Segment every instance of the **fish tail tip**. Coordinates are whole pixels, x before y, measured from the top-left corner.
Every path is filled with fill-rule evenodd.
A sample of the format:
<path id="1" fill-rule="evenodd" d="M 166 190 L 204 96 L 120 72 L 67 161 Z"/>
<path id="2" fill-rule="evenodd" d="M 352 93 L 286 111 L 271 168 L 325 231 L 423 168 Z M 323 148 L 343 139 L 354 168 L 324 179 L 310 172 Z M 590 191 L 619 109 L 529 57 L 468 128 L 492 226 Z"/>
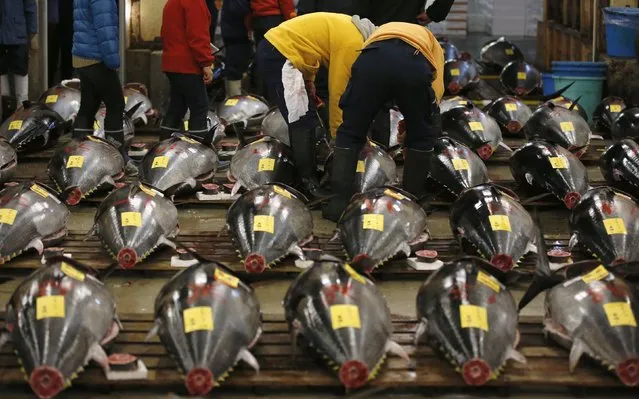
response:
<path id="1" fill-rule="evenodd" d="M 461 371 L 463 378 L 467 385 L 476 386 L 483 385 L 489 381 L 492 375 L 492 371 L 489 365 L 485 360 L 476 358 L 468 361 L 464 364 Z"/>
<path id="2" fill-rule="evenodd" d="M 245 270 L 249 273 L 261 273 L 265 270 L 267 265 L 265 257 L 259 254 L 252 254 L 248 255 L 244 261 Z"/>
<path id="3" fill-rule="evenodd" d="M 367 365 L 361 361 L 355 360 L 349 360 L 342 364 L 339 370 L 339 378 L 344 387 L 348 389 L 354 389 L 362 387 L 369 379 L 370 373 Z"/>
<path id="4" fill-rule="evenodd" d="M 121 267 L 125 269 L 129 269 L 135 266 L 138 261 L 138 256 L 136 251 L 132 248 L 122 248 L 118 253 L 117 257 L 118 263 Z"/>
<path id="5" fill-rule="evenodd" d="M 49 398 L 53 397 L 66 388 L 66 383 L 62 373 L 56 368 L 48 366 L 39 366 L 33 370 L 29 378 L 29 384 L 36 395 L 40 398 Z"/>
<path id="6" fill-rule="evenodd" d="M 639 385 L 639 358 L 635 357 L 626 360 L 620 363 L 616 368 L 616 373 L 619 378 L 624 385 L 633 387 Z"/>
<path id="7" fill-rule="evenodd" d="M 201 396 L 205 396 L 212 390 L 215 385 L 215 380 L 213 375 L 211 371 L 207 369 L 203 368 L 194 368 L 186 375 L 185 380 L 185 385 L 188 391 L 192 395 Z"/>

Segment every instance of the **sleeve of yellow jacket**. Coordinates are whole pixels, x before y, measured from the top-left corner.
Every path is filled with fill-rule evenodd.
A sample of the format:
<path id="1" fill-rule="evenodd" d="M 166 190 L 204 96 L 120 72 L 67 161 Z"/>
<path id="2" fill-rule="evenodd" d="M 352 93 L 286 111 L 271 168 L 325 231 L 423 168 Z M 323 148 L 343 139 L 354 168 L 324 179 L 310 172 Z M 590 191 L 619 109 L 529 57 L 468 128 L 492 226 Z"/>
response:
<path id="1" fill-rule="evenodd" d="M 287 21 L 268 31 L 265 38 L 303 74 L 305 80 L 313 80 L 321 64 L 329 69 L 329 97 L 330 130 L 333 137 L 342 121 L 342 111 L 339 107 L 339 100 L 344 92 L 351 75 L 351 68 L 362 48 L 363 37 L 348 15 L 318 12 L 300 16 Z"/>

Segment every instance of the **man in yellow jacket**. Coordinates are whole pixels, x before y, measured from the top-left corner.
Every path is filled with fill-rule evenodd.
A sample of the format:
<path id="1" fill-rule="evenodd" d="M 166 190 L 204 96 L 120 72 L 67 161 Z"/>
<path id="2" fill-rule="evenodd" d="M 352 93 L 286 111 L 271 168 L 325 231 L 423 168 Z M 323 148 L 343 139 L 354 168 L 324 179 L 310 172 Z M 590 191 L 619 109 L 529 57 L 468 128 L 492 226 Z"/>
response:
<path id="1" fill-rule="evenodd" d="M 405 118 L 406 136 L 404 144 L 406 148 L 403 178 L 403 185 L 406 190 L 418 197 L 423 197 L 435 139 L 441 135 L 439 104 L 444 91 L 444 58 L 442 49 L 435 37 L 428 29 L 419 25 L 399 22 L 392 22 L 379 27 L 364 43 L 362 52 L 353 66 L 351 79 L 339 105 L 343 111 L 343 122 L 337 131 L 336 144 L 333 161 L 333 170 L 341 173 L 333 173 L 332 184 L 334 196 L 323 210 L 323 215 L 326 219 L 337 221 L 353 194 L 358 156 L 366 141 L 367 134 L 373 118 L 386 101 L 394 100 Z"/>
<path id="2" fill-rule="evenodd" d="M 320 65 L 326 66 L 329 74 L 329 99 L 330 129 L 333 137 L 342 120 L 342 113 L 339 107 L 339 100 L 343 93 L 349 80 L 352 66 L 361 51 L 364 41 L 375 28 L 370 21 L 341 14 L 325 13 L 319 12 L 305 15 L 286 21 L 266 33 L 265 38 L 258 46 L 257 63 L 260 73 L 267 87 L 267 99 L 278 106 L 288 124 L 290 141 L 296 165 L 302 180 L 303 191 L 312 197 L 322 197 L 326 195 L 319 186 L 316 167 L 315 140 L 315 130 L 320 124 L 316 110 L 316 96 L 313 82 Z"/>

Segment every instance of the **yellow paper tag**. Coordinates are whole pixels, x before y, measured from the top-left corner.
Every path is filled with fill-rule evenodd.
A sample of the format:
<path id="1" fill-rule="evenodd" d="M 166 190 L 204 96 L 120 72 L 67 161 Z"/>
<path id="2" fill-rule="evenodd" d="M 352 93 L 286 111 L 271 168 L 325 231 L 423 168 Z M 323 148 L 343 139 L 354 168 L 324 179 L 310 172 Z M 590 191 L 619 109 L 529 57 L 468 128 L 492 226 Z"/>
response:
<path id="1" fill-rule="evenodd" d="M 481 122 L 469 122 L 469 126 L 472 131 L 482 131 L 484 130 L 483 125 Z"/>
<path id="2" fill-rule="evenodd" d="M 462 328 L 478 328 L 487 331 L 489 330 L 487 314 L 487 309 L 484 307 L 472 305 L 460 305 L 460 319 Z"/>
<path id="3" fill-rule="evenodd" d="M 526 74 L 525 72 L 518 72 L 517 77 L 518 80 L 525 80 L 527 79 Z"/>
<path id="4" fill-rule="evenodd" d="M 469 170 L 469 164 L 467 160 L 462 158 L 454 158 L 456 159 L 452 159 L 452 163 L 455 170 Z"/>
<path id="5" fill-rule="evenodd" d="M 47 104 L 56 103 L 58 100 L 58 95 L 48 95 L 45 100 L 46 105 Z"/>
<path id="6" fill-rule="evenodd" d="M 451 76 L 459 76 L 460 74 L 460 70 L 456 68 L 450 70 Z"/>
<path id="7" fill-rule="evenodd" d="M 37 320 L 40 320 L 50 318 L 65 318 L 65 301 L 63 295 L 54 295 L 52 296 L 45 296 L 36 298 L 36 316 Z"/>
<path id="8" fill-rule="evenodd" d="M 213 315 L 212 308 L 208 306 L 201 306 L 199 307 L 194 307 L 184 310 L 183 314 L 184 324 L 184 330 L 186 334 L 196 331 L 213 331 L 214 327 Z"/>
<path id="9" fill-rule="evenodd" d="M 488 287 L 494 291 L 498 293 L 500 292 L 500 285 L 495 278 L 481 271 L 479 271 L 477 275 L 477 281 L 482 284 Z"/>
<path id="10" fill-rule="evenodd" d="M 518 109 L 518 105 L 514 103 L 508 103 L 504 105 L 506 106 L 505 107 L 506 111 L 517 111 Z"/>
<path id="11" fill-rule="evenodd" d="M 22 128 L 23 121 L 21 120 L 15 120 L 9 123 L 8 131 L 9 130 L 17 130 Z"/>
<path id="12" fill-rule="evenodd" d="M 14 222 L 17 214 L 17 210 L 5 208 L 1 209 L 0 210 L 0 224 L 4 224 L 13 225 Z"/>
<path id="13" fill-rule="evenodd" d="M 258 172 L 271 171 L 273 171 L 275 166 L 275 159 L 271 158 L 264 158 L 259 160 L 258 167 Z"/>
<path id="14" fill-rule="evenodd" d="M 225 101 L 225 106 L 234 106 L 238 104 L 239 100 L 237 99 L 229 99 Z"/>
<path id="15" fill-rule="evenodd" d="M 255 215 L 254 218 L 253 231 L 259 231 L 266 232 L 274 235 L 274 217 L 267 215 Z"/>
<path id="16" fill-rule="evenodd" d="M 49 195 L 48 191 L 41 187 L 35 184 L 30 187 L 30 190 L 36 193 L 44 198 L 48 198 L 49 196 Z"/>
<path id="17" fill-rule="evenodd" d="M 125 106 L 128 102 L 128 96 L 124 96 L 124 100 Z"/>
<path id="18" fill-rule="evenodd" d="M 623 235 L 627 234 L 627 232 L 622 218 L 612 218 L 608 219 L 603 220 L 606 231 L 610 235 L 618 234 Z"/>
<path id="19" fill-rule="evenodd" d="M 341 328 L 348 328 L 348 327 L 360 329 L 361 328 L 361 324 L 358 306 L 354 305 L 334 305 L 330 307 L 332 327 L 334 331 Z"/>
<path id="20" fill-rule="evenodd" d="M 514 50 L 512 49 L 505 49 L 505 54 L 510 55 L 514 55 Z"/>
<path id="21" fill-rule="evenodd" d="M 563 156 L 559 156 L 557 157 L 550 157 L 549 160 L 551 164 L 551 166 L 555 169 L 567 169 L 568 167 L 568 163 L 567 159 Z"/>
<path id="22" fill-rule="evenodd" d="M 187 131 L 189 130 L 189 122 L 190 121 L 186 120 L 184 122 L 184 130 Z"/>
<path id="23" fill-rule="evenodd" d="M 218 268 L 216 268 L 214 274 L 214 276 L 215 280 L 219 281 L 224 284 L 232 288 L 237 288 L 239 282 L 238 278 L 231 275 Z"/>
<path id="24" fill-rule="evenodd" d="M 61 269 L 62 272 L 69 277 L 70 277 L 79 281 L 84 281 L 85 277 L 85 274 L 79 271 L 73 267 L 64 262 L 62 262 Z"/>
<path id="25" fill-rule="evenodd" d="M 273 185 L 273 189 L 276 193 L 281 195 L 287 198 L 291 199 L 292 197 L 291 193 L 290 193 L 285 189 L 279 186 L 275 185 L 274 187 Z"/>
<path id="26" fill-rule="evenodd" d="M 352 278 L 357 281 L 363 284 L 366 284 L 366 280 L 354 269 L 348 264 L 344 264 L 344 268 L 351 277 Z"/>
<path id="27" fill-rule="evenodd" d="M 384 230 L 384 214 L 364 214 L 363 217 L 363 229 L 367 229 L 376 230 L 383 232 Z"/>
<path id="28" fill-rule="evenodd" d="M 66 166 L 67 169 L 72 168 L 82 168 L 83 166 L 84 160 L 84 156 L 73 155 L 68 158 Z"/>
<path id="29" fill-rule="evenodd" d="M 384 194 L 393 198 L 397 200 L 404 200 L 406 197 L 403 195 L 397 192 L 393 191 L 389 189 L 385 189 Z"/>
<path id="30" fill-rule="evenodd" d="M 506 231 L 511 232 L 511 227 L 508 215 L 489 215 L 489 220 L 493 231 Z"/>
<path id="31" fill-rule="evenodd" d="M 621 105 L 617 104 L 614 104 L 610 105 L 610 112 L 618 113 L 622 111 L 622 109 Z"/>
<path id="32" fill-rule="evenodd" d="M 155 190 L 152 189 L 147 187 L 142 184 L 139 185 L 140 190 L 147 194 L 153 197 L 157 196 Z"/>
<path id="33" fill-rule="evenodd" d="M 100 129 L 100 124 L 97 120 L 95 121 L 94 122 L 93 127 L 94 131 L 96 131 Z"/>
<path id="34" fill-rule="evenodd" d="M 124 227 L 140 227 L 141 225 L 142 218 L 141 217 L 141 213 L 137 212 L 123 212 L 121 215 L 121 225 Z"/>
<path id="35" fill-rule="evenodd" d="M 612 303 L 604 304 L 604 310 L 609 322 L 612 327 L 622 326 L 626 326 L 637 327 L 637 324 L 635 316 L 632 311 L 630 304 L 626 302 L 614 302 Z"/>
<path id="36" fill-rule="evenodd" d="M 356 173 L 364 173 L 365 171 L 365 162 L 362 160 L 358 160 L 356 169 Z"/>
<path id="37" fill-rule="evenodd" d="M 91 136 L 86 136 L 87 139 L 94 142 L 101 143 L 102 143 L 101 139 L 97 138 L 99 137 Z"/>
<path id="38" fill-rule="evenodd" d="M 183 141 L 193 144 L 198 144 L 198 141 L 195 140 L 191 138 L 185 136 L 181 136 L 180 139 Z"/>
<path id="39" fill-rule="evenodd" d="M 169 160 L 168 156 L 158 156 L 156 157 L 155 157 L 152 163 L 152 169 L 159 168 L 166 168 L 168 165 Z"/>
<path id="40" fill-rule="evenodd" d="M 563 132 L 567 132 L 574 131 L 574 126 L 572 122 L 570 121 L 566 122 L 560 122 L 560 127 L 562 131 Z"/>
<path id="41" fill-rule="evenodd" d="M 598 281 L 603 279 L 609 275 L 609 273 L 606 268 L 602 265 L 600 265 L 595 269 L 583 276 L 582 279 L 584 283 L 589 284 L 595 281 Z"/>

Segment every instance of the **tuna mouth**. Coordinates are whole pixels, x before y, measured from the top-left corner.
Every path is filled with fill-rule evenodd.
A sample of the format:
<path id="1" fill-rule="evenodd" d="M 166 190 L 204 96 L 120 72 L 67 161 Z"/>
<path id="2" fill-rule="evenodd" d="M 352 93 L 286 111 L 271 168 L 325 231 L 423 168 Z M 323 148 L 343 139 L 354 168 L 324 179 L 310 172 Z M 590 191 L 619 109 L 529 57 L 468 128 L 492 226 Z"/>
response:
<path id="1" fill-rule="evenodd" d="M 459 83 L 455 82 L 451 82 L 448 86 L 448 91 L 452 94 L 458 94 L 461 90 L 461 86 Z"/>
<path id="2" fill-rule="evenodd" d="M 517 96 L 522 96 L 526 94 L 526 89 L 521 87 L 519 87 L 514 90 Z"/>
<path id="3" fill-rule="evenodd" d="M 34 393 L 41 399 L 48 399 L 55 396 L 64 389 L 65 384 L 63 375 L 58 369 L 47 366 L 40 366 L 33 370 L 30 376 L 29 383 Z"/>
<path id="4" fill-rule="evenodd" d="M 463 378 L 467 385 L 476 386 L 484 385 L 490 378 L 492 374 L 490 367 L 484 360 L 480 359 L 473 359 L 466 362 L 463 366 L 462 370 L 462 374 Z"/>
<path id="5" fill-rule="evenodd" d="M 367 365 L 358 360 L 351 360 L 344 363 L 339 370 L 339 378 L 344 387 L 351 389 L 356 389 L 365 385 L 369 378 L 369 371 Z"/>
<path id="6" fill-rule="evenodd" d="M 616 368 L 616 373 L 622 383 L 627 386 L 635 386 L 639 384 L 639 358 L 633 358 L 625 361 L 619 364 Z"/>
<path id="7" fill-rule="evenodd" d="M 358 254 L 351 260 L 351 265 L 356 267 L 356 269 L 366 272 L 370 272 L 374 268 L 374 264 L 372 259 L 369 255 L 365 254 Z"/>
<path id="8" fill-rule="evenodd" d="M 615 260 L 611 262 L 611 266 L 614 266 L 626 263 L 629 262 L 626 259 L 622 258 L 616 258 Z"/>
<path id="9" fill-rule="evenodd" d="M 509 121 L 506 127 L 509 132 L 512 133 L 518 133 L 521 131 L 522 127 L 521 123 L 517 121 Z"/>
<path id="10" fill-rule="evenodd" d="M 205 396 L 213 389 L 214 385 L 214 380 L 212 372 L 210 370 L 202 368 L 193 368 L 188 374 L 185 381 L 185 385 L 190 395 L 199 396 Z"/>
<path id="11" fill-rule="evenodd" d="M 568 209 L 572 209 L 580 200 L 581 199 L 581 195 L 579 193 L 575 192 L 570 192 L 564 196 L 564 202 L 565 204 Z"/>
<path id="12" fill-rule="evenodd" d="M 493 153 L 493 149 L 490 144 L 485 144 L 483 145 L 476 150 L 478 154 L 482 160 L 487 160 L 491 157 Z"/>
<path id="13" fill-rule="evenodd" d="M 507 272 L 511 271 L 514 266 L 514 263 L 512 257 L 506 254 L 495 254 L 490 261 L 491 264 L 503 272 Z"/>
<path id="14" fill-rule="evenodd" d="M 65 190 L 64 194 L 65 198 L 65 203 L 70 206 L 74 206 L 78 204 L 81 200 L 83 196 L 82 192 L 77 186 L 75 187 L 71 187 L 66 190 Z"/>
<path id="15" fill-rule="evenodd" d="M 135 250 L 131 248 L 124 248 L 119 251 L 117 258 L 120 266 L 125 269 L 129 269 L 135 266 L 137 262 L 137 254 Z"/>
<path id="16" fill-rule="evenodd" d="M 255 254 L 251 254 L 246 257 L 244 262 L 245 268 L 248 273 L 261 273 L 265 270 L 266 266 L 266 260 L 263 255 Z"/>

